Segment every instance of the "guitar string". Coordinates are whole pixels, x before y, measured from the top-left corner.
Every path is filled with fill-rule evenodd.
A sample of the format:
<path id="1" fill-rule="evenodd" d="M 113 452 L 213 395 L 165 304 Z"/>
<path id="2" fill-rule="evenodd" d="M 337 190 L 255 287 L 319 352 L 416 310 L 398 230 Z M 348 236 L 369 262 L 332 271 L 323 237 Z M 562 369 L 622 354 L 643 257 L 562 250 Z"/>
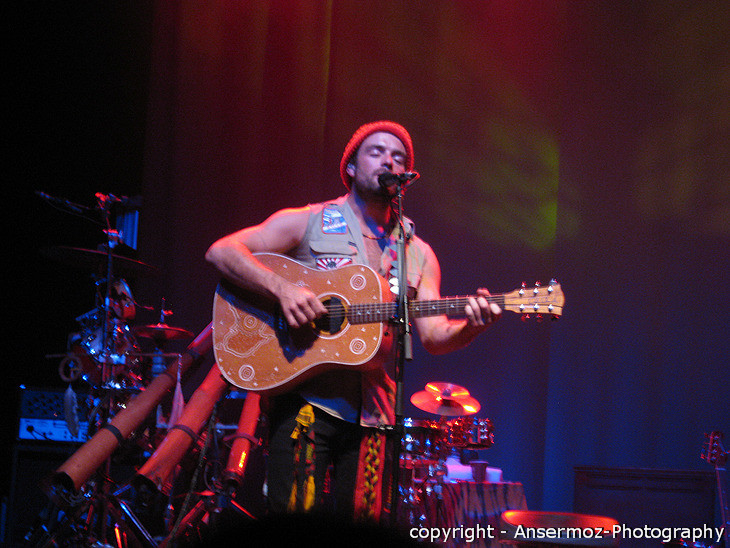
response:
<path id="1" fill-rule="evenodd" d="M 333 314 L 346 315 L 350 321 L 354 318 L 360 320 L 365 317 L 367 321 L 373 321 L 373 318 L 383 320 L 391 317 L 395 314 L 396 303 L 357 303 L 350 306 L 346 306 L 339 303 L 327 305 L 328 313 Z M 441 300 L 434 300 L 416 301 L 410 304 L 409 309 L 412 314 L 417 317 L 422 313 L 446 313 L 457 309 L 461 312 L 471 296 L 446 298 Z M 505 302 L 504 295 L 487 296 L 487 301 L 504 306 Z"/>

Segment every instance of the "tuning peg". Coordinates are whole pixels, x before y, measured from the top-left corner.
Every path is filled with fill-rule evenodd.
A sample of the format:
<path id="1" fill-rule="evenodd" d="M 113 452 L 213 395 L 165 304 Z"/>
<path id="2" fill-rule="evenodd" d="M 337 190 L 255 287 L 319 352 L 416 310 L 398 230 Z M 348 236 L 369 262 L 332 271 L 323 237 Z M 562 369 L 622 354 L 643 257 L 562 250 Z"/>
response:
<path id="1" fill-rule="evenodd" d="M 542 314 L 537 314 L 536 316 L 536 320 L 539 322 L 542 322 L 543 318 Z"/>
<path id="2" fill-rule="evenodd" d="M 529 314 L 522 314 L 521 319 L 524 323 L 525 322 L 530 318 Z"/>
<path id="3" fill-rule="evenodd" d="M 535 282 L 535 286 L 533 290 L 533 294 L 536 295 L 539 293 L 539 290 L 541 286 L 541 282 L 537 281 Z"/>
<path id="4" fill-rule="evenodd" d="M 556 321 L 560 319 L 560 316 L 556 314 L 552 314 L 554 315 L 551 315 L 551 321 Z"/>

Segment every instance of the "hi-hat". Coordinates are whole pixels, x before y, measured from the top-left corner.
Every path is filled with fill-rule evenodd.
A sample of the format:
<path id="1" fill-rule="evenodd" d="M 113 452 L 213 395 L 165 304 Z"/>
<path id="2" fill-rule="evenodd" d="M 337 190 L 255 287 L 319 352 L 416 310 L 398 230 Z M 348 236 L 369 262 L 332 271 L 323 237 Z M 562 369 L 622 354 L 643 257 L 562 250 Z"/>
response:
<path id="1" fill-rule="evenodd" d="M 108 252 L 88 249 L 64 246 L 56 246 L 42 249 L 41 253 L 48 258 L 72 267 L 88 269 L 101 273 L 105 271 L 109 257 Z M 157 273 L 156 268 L 143 262 L 116 254 L 111 255 L 114 274 L 126 277 L 147 276 Z"/>
<path id="2" fill-rule="evenodd" d="M 425 390 L 414 393 L 411 397 L 410 401 L 418 408 L 427 412 L 443 416 L 459 416 L 470 415 L 478 412 L 481 407 L 478 401 L 474 398 L 470 396 L 468 390 L 457 385 L 452 385 L 448 383 L 428 383 Z M 457 394 L 455 397 L 453 393 Z"/>
<path id="3" fill-rule="evenodd" d="M 153 339 L 153 340 L 163 342 L 167 341 L 187 339 L 193 336 L 193 333 L 185 329 L 171 326 L 161 323 L 156 324 L 132 327 L 133 332 L 136 336 Z"/>

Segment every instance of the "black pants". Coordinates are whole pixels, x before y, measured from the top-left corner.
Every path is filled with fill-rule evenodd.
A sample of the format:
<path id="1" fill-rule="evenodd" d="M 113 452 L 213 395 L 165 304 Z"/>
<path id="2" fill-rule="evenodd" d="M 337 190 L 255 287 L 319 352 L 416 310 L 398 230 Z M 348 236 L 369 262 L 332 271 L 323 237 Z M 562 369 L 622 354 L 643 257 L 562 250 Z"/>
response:
<path id="1" fill-rule="evenodd" d="M 314 421 L 310 428 L 313 432 L 313 458 L 308 460 L 306 456 L 307 443 L 312 443 L 309 438 L 298 440 L 291 438 L 297 427 L 296 418 L 305 401 L 298 396 L 288 395 L 272 399 L 272 407 L 269 413 L 269 448 L 267 466 L 267 483 L 269 507 L 272 512 L 279 513 L 286 512 L 291 497 L 293 484 L 297 482 L 296 494 L 298 499 L 297 510 L 302 509 L 302 499 L 305 490 L 304 484 L 310 474 L 314 477 L 315 491 L 314 511 L 332 511 L 349 519 L 353 518 L 355 489 L 361 440 L 364 430 L 361 426 L 338 419 L 314 407 Z M 324 496 L 325 477 L 331 464 L 330 493 L 332 507 L 325 503 Z"/>

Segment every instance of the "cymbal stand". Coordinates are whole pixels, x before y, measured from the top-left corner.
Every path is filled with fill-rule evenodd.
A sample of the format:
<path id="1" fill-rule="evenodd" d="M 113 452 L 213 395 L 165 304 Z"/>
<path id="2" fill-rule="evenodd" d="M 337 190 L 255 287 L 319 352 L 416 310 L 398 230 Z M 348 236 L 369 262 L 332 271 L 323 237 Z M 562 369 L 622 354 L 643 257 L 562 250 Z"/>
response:
<path id="1" fill-rule="evenodd" d="M 164 338 L 153 338 L 154 348 L 152 360 L 151 375 L 155 377 L 164 372 L 167 367 L 164 356 L 164 352 L 163 345 L 165 341 Z M 163 296 L 161 304 L 160 316 L 158 325 L 166 325 L 167 317 L 172 314 L 171 310 L 166 308 L 166 300 Z"/>
<path id="2" fill-rule="evenodd" d="M 101 335 L 101 352 L 100 361 L 102 369 L 101 380 L 101 391 L 103 395 L 103 402 L 100 408 L 99 427 L 104 427 L 108 422 L 111 416 L 111 412 L 115 404 L 112 383 L 112 366 L 108 343 L 114 335 L 111 331 L 112 322 L 111 315 L 111 306 L 113 275 L 113 250 L 120 241 L 118 232 L 111 227 L 110 219 L 111 213 L 111 202 L 106 195 L 96 193 L 98 208 L 102 214 L 105 227 L 104 232 L 108 238 L 105 249 L 107 255 L 106 268 L 106 294 L 102 305 L 103 327 Z M 105 461 L 103 466 L 104 478 L 101 482 L 101 489 L 96 494 L 98 505 L 101 511 L 100 528 L 100 535 L 102 539 L 106 539 L 107 514 L 110 510 L 110 488 L 109 479 L 111 475 L 111 458 Z"/>
<path id="3" fill-rule="evenodd" d="M 35 546 L 58 546 L 58 540 L 61 544 L 88 543 L 94 540 L 104 545 L 111 543 L 119 548 L 130 546 L 139 547 L 156 547 L 155 542 L 132 512 L 128 504 L 119 497 L 119 493 L 112 493 L 111 456 L 109 454 L 86 485 L 86 490 L 79 495 L 63 501 L 60 508 L 54 503 L 48 513 L 48 523 L 31 531 L 26 537 Z M 98 413 L 89 417 L 90 435 L 108 427 L 114 410 L 120 402 L 117 397 L 119 387 L 114 376 L 114 362 L 112 354 L 117 332 L 113 319 L 112 290 L 114 282 L 113 250 L 121 241 L 119 232 L 110 226 L 111 206 L 115 201 L 114 196 L 97 193 L 97 208 L 103 216 L 104 232 L 106 236 L 105 295 L 97 309 L 102 317 L 101 341 L 98 362 L 101 367 Z M 61 499 L 63 489 L 57 489 L 54 493 Z M 120 432 L 115 427 L 111 431 Z"/>

